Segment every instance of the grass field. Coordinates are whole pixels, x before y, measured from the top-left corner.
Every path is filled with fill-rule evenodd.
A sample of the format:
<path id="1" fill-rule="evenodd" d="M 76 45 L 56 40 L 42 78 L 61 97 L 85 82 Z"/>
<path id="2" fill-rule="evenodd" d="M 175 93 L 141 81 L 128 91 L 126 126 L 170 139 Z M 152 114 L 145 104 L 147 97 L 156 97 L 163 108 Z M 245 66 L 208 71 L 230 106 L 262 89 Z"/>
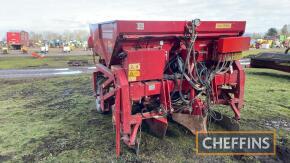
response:
<path id="1" fill-rule="evenodd" d="M 42 59 L 39 59 L 31 57 L 24 56 L 6 57 L 0 57 L 0 69 L 19 69 L 38 68 L 51 68 L 68 67 L 68 61 L 73 60 L 84 60 L 89 61 L 89 65 L 92 65 L 93 61 L 92 60 L 92 56 L 88 55 L 80 55 L 78 56 L 48 56 Z"/>
<path id="2" fill-rule="evenodd" d="M 203 157 L 195 155 L 194 141 L 195 137 L 186 130 L 175 123 L 170 122 L 166 137 L 162 140 L 151 135 L 146 132 L 142 132 L 141 150 L 138 158 L 133 152 L 123 145 L 122 150 L 122 155 L 120 159 L 116 159 L 114 145 L 114 132 L 112 126 L 111 115 L 100 115 L 94 111 L 94 99 L 92 95 L 91 82 L 89 75 L 76 76 L 44 79 L 10 80 L 0 79 L 0 162 L 87 162 L 121 162 L 130 161 L 137 162 L 141 161 L 152 162 L 246 162 L 258 162 L 266 158 L 252 157 L 244 157 L 240 159 L 228 156 L 224 157 L 220 156 L 213 156 Z M 245 106 L 242 111 L 241 130 L 250 130 L 273 129 L 277 122 L 286 121 L 290 126 L 290 74 L 280 72 L 272 70 L 258 69 L 248 69 L 247 72 Z M 289 128 L 283 127 L 278 130 L 279 138 L 288 136 L 286 145 L 289 146 Z M 222 108 L 222 112 L 228 114 L 232 114 L 229 108 Z M 209 126 L 211 130 L 217 130 L 218 126 L 214 125 Z M 266 157 L 267 161 L 274 158 Z"/>

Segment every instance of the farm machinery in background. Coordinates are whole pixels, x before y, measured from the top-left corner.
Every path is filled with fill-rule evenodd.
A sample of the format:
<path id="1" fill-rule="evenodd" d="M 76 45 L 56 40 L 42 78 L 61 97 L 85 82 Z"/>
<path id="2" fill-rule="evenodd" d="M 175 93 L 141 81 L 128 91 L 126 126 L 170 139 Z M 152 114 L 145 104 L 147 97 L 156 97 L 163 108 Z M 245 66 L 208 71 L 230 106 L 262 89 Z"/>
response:
<path id="1" fill-rule="evenodd" d="M 6 43 L 1 43 L 0 46 L 1 54 L 8 54 L 9 53 L 9 49 Z"/>
<path id="2" fill-rule="evenodd" d="M 93 85 L 96 102 L 96 110 L 101 113 L 112 112 L 112 119 L 116 134 L 116 155 L 120 156 L 120 144 L 121 140 L 128 146 L 138 150 L 140 145 L 138 133 L 141 133 L 141 125 L 146 123 L 152 133 L 158 136 L 165 136 L 169 118 L 186 127 L 193 133 L 201 130 L 206 131 L 209 118 L 221 120 L 214 111 L 217 104 L 229 105 L 233 113 L 233 119 L 237 121 L 241 118 L 240 111 L 244 103 L 245 73 L 239 61 L 242 52 L 249 49 L 250 37 L 242 37 L 245 30 L 246 21 L 201 21 L 197 19 L 192 21 L 124 21 L 120 20 L 90 25 L 90 36 L 88 43 L 97 59 L 96 70 L 93 74 Z"/>
<path id="3" fill-rule="evenodd" d="M 19 31 L 21 32 L 7 32 L 6 38 L 7 42 L 7 48 L 13 50 L 21 50 L 23 54 L 24 53 L 28 53 L 29 41 L 29 36 L 28 32 L 24 31 Z"/>
<path id="4" fill-rule="evenodd" d="M 290 38 L 285 36 L 284 45 L 286 48 L 285 52 L 283 53 L 277 53 L 271 52 L 259 53 L 258 55 L 251 57 L 250 67 L 257 68 L 266 68 L 273 69 L 290 73 L 290 56 L 289 52 L 290 48 Z"/>
<path id="5" fill-rule="evenodd" d="M 43 43 L 41 47 L 40 48 L 40 53 L 45 54 L 47 54 L 49 51 L 49 47 L 47 43 Z"/>
<path id="6" fill-rule="evenodd" d="M 64 44 L 63 47 L 63 52 L 66 53 L 70 53 L 71 51 L 71 46 L 70 48 L 69 44 Z"/>

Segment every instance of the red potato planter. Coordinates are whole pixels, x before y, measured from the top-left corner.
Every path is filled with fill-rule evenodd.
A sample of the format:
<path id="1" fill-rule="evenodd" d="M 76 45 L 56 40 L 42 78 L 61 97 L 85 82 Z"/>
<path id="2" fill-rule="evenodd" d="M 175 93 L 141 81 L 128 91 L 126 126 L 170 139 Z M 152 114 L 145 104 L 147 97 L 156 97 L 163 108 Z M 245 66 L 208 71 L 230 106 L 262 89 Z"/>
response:
<path id="1" fill-rule="evenodd" d="M 249 50 L 250 38 L 242 36 L 245 30 L 246 23 L 242 21 L 201 21 L 197 19 L 193 21 L 125 21 L 120 20 L 90 25 L 91 35 L 88 41 L 95 55 L 99 55 L 96 70 L 93 74 L 93 83 L 96 100 L 96 108 L 100 113 L 111 112 L 116 131 L 116 155 L 120 156 L 120 144 L 121 140 L 130 147 L 138 147 L 139 143 L 136 139 L 138 131 L 142 123 L 146 122 L 152 132 L 160 136 L 164 136 L 166 132 L 168 123 L 168 117 L 186 127 L 192 132 L 206 130 L 207 117 L 213 114 L 214 105 L 218 104 L 229 105 L 233 111 L 234 119 L 240 120 L 240 110 L 243 106 L 244 100 L 244 90 L 245 74 L 238 60 L 243 50 Z"/>

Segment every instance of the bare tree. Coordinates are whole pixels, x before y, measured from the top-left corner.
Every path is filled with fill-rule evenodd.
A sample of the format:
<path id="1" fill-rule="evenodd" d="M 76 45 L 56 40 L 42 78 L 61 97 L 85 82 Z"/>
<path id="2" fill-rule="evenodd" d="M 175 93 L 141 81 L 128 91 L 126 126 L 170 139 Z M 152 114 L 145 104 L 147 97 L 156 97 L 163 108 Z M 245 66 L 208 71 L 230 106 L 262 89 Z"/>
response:
<path id="1" fill-rule="evenodd" d="M 41 40 L 43 40 L 43 35 L 41 33 L 31 32 L 30 31 L 29 37 L 32 42 L 37 42 Z"/>
<path id="2" fill-rule="evenodd" d="M 73 38 L 73 33 L 70 31 L 66 31 L 62 34 L 63 36 L 63 40 L 68 41 L 72 40 Z"/>
<path id="3" fill-rule="evenodd" d="M 262 34 L 258 33 L 253 33 L 251 37 L 254 39 L 261 39 L 262 38 Z"/>
<path id="4" fill-rule="evenodd" d="M 58 33 L 49 31 L 39 32 L 30 32 L 30 40 L 35 43 L 39 41 L 47 40 L 48 41 L 55 40 L 59 40 L 68 41 L 66 42 L 73 40 L 82 41 L 86 41 L 89 35 L 89 32 L 86 30 L 79 30 L 71 31 L 67 30 L 62 33 Z"/>
<path id="5" fill-rule="evenodd" d="M 45 39 L 47 40 L 51 40 L 62 39 L 62 38 L 61 34 L 53 32 L 47 31 L 45 32 L 44 33 Z"/>
<path id="6" fill-rule="evenodd" d="M 281 30 L 281 34 L 284 35 L 288 36 L 289 35 L 288 26 L 286 23 L 282 28 Z"/>
<path id="7" fill-rule="evenodd" d="M 74 32 L 75 38 L 73 39 L 80 41 L 86 41 L 88 38 L 89 34 L 87 30 L 77 30 L 75 31 Z"/>

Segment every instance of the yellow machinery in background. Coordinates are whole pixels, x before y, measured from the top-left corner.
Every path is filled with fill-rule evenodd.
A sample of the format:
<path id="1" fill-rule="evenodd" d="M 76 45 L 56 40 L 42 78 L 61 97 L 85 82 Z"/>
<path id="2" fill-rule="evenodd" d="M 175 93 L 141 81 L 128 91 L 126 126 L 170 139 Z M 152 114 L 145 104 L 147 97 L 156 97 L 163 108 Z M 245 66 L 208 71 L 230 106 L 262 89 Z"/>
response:
<path id="1" fill-rule="evenodd" d="M 24 46 L 21 48 L 21 52 L 24 54 L 27 54 L 28 52 L 28 47 Z"/>
<path id="2" fill-rule="evenodd" d="M 273 40 L 263 39 L 257 39 L 256 44 L 256 48 L 259 47 L 257 48 L 268 49 L 273 47 Z"/>
<path id="3" fill-rule="evenodd" d="M 71 51 L 75 49 L 76 48 L 74 44 L 70 43 L 69 46 L 71 50 Z"/>
<path id="4" fill-rule="evenodd" d="M 259 39 L 257 39 L 257 42 L 261 44 L 267 44 L 272 45 L 273 44 L 273 40 Z"/>
<path id="5" fill-rule="evenodd" d="M 9 54 L 9 47 L 7 46 L 2 46 L 1 50 L 0 48 L 2 54 Z M 28 47 L 24 46 L 21 47 L 21 51 L 23 54 L 27 54 L 28 52 Z"/>
<path id="6" fill-rule="evenodd" d="M 8 48 L 9 47 L 5 46 L 1 48 L 2 54 L 8 54 Z"/>

